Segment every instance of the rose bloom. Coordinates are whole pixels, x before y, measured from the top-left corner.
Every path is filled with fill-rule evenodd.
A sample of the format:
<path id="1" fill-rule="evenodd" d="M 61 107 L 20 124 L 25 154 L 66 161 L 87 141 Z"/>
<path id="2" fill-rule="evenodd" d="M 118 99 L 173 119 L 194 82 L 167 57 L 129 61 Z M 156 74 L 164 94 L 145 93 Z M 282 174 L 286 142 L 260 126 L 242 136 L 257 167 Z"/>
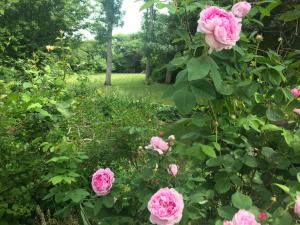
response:
<path id="1" fill-rule="evenodd" d="M 170 175 L 175 177 L 177 175 L 178 171 L 178 166 L 175 164 L 171 164 L 168 166 L 168 170 L 167 170 Z"/>
<path id="2" fill-rule="evenodd" d="M 240 39 L 241 25 L 240 20 L 234 16 L 232 12 L 228 12 L 220 8 L 212 6 L 203 10 L 200 14 L 200 18 L 198 21 L 198 31 L 205 34 L 205 40 L 207 44 L 208 44 L 210 48 L 209 52 L 210 54 L 213 50 L 220 51 L 224 49 L 230 49 L 237 44 L 235 43 Z"/>
<path id="3" fill-rule="evenodd" d="M 163 138 L 157 137 L 152 137 L 149 145 L 145 147 L 148 149 L 151 149 L 158 152 L 161 156 L 162 155 L 168 151 L 169 149 L 169 144 L 162 139 Z"/>
<path id="4" fill-rule="evenodd" d="M 234 224 L 230 221 L 227 221 L 227 220 L 223 222 L 223 225 L 232 225 Z"/>
<path id="5" fill-rule="evenodd" d="M 296 114 L 300 115 L 300 109 L 294 109 L 293 112 L 298 113 Z"/>
<path id="6" fill-rule="evenodd" d="M 233 6 L 231 10 L 234 15 L 240 18 L 243 18 L 244 17 L 250 12 L 251 8 L 251 4 L 247 2 L 243 1 L 244 2 L 239 2 L 234 5 Z"/>
<path id="7" fill-rule="evenodd" d="M 184 208 L 184 204 L 182 195 L 172 188 L 171 189 L 167 188 L 162 188 L 152 196 L 148 203 L 148 209 L 151 214 L 150 217 L 150 221 L 152 224 L 163 225 L 173 225 L 179 223 L 182 217 L 183 210 Z"/>
<path id="8" fill-rule="evenodd" d="M 114 177 L 114 173 L 108 168 L 106 169 L 100 169 L 95 172 L 92 177 L 92 187 L 94 192 L 99 196 L 103 196 L 107 195 L 110 191 L 115 180 Z"/>
<path id="9" fill-rule="evenodd" d="M 299 216 L 300 216 L 300 197 L 299 195 L 296 199 L 295 205 L 294 208 L 294 213 Z"/>
<path id="10" fill-rule="evenodd" d="M 294 88 L 290 90 L 291 94 L 295 97 L 299 97 L 300 95 L 300 90 L 296 88 Z"/>
<path id="11" fill-rule="evenodd" d="M 245 210 L 239 210 L 234 216 L 232 221 L 232 225 L 260 225 L 260 223 L 257 223 L 255 216 L 251 213 Z"/>
<path id="12" fill-rule="evenodd" d="M 258 216 L 259 219 L 263 221 L 267 219 L 267 214 L 264 212 L 260 212 Z"/>

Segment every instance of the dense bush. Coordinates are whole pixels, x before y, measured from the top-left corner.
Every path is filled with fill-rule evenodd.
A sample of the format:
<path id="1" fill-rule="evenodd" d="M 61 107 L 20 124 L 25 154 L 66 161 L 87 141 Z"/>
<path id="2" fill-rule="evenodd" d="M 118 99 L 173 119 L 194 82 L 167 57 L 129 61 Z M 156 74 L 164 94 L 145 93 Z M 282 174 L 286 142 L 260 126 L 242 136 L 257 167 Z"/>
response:
<path id="1" fill-rule="evenodd" d="M 0 213 L 1 221 L 16 224 L 35 224 L 34 214 L 39 204 L 42 216 L 48 208 L 52 214 L 63 216 L 70 216 L 78 209 L 77 205 L 90 194 L 82 188 L 89 186 L 87 178 L 96 167 L 111 164 L 115 170 L 127 171 L 129 166 L 121 162 L 127 162 L 136 156 L 134 149 L 138 149 L 140 143 L 146 142 L 148 136 L 158 132 L 158 120 L 155 114 L 155 108 L 146 100 L 135 100 L 118 93 L 107 96 L 100 92 L 83 78 L 75 87 L 67 87 L 64 80 L 67 71 L 63 72 L 66 64 L 60 61 L 57 65 L 53 60 L 57 57 L 49 55 L 40 65 L 25 63 L 21 69 L 15 68 L 15 77 L 4 77 L 0 84 L 0 119 L 1 169 L 0 178 L 1 182 Z"/>
<path id="2" fill-rule="evenodd" d="M 299 66 L 299 61 L 295 56 L 296 52 L 282 56 L 277 52 L 270 50 L 257 54 L 263 37 L 253 34 L 243 35 L 239 46 L 234 46 L 239 37 L 234 34 L 223 40 L 225 33 L 210 33 L 205 29 L 203 34 L 182 38 L 186 44 L 186 50 L 175 58 L 172 63 L 181 70 L 177 77 L 175 85 L 166 94 L 173 98 L 178 110 L 187 117 L 172 126 L 170 133 L 175 133 L 179 139 L 174 147 L 171 136 L 168 144 L 156 137 L 152 138 L 150 146 L 139 150 L 139 157 L 133 162 L 134 172 L 121 176 L 116 172 L 116 180 L 109 194 L 104 197 L 99 196 L 95 199 L 90 199 L 83 209 L 84 220 L 104 224 L 147 224 L 151 212 L 150 221 L 156 224 L 174 224 L 178 222 L 178 214 L 181 203 L 175 199 L 164 197 L 157 197 L 165 187 L 172 187 L 184 197 L 184 209 L 180 224 L 223 224 L 242 224 L 236 221 L 248 219 L 248 224 L 259 224 L 290 225 L 298 223 L 298 191 L 300 187 L 299 180 L 299 112 L 297 108 L 300 92 L 297 88 L 291 91 L 299 81 L 296 70 Z M 239 22 L 232 15 L 228 15 L 233 31 L 239 33 Z M 179 164 L 179 174 L 169 172 L 169 164 Z M 210 38 L 219 38 L 224 41 L 223 46 L 209 39 L 203 40 L 205 34 Z M 251 17 L 243 19 L 245 24 L 251 22 Z M 223 23 L 215 23 L 215 26 L 223 26 Z M 153 198 L 157 198 L 157 203 L 152 203 Z M 158 204 L 154 210 L 151 204 Z M 220 35 L 220 37 L 212 37 L 208 35 Z M 221 51 L 223 47 L 231 49 Z M 158 218 L 159 214 L 165 215 Z"/>

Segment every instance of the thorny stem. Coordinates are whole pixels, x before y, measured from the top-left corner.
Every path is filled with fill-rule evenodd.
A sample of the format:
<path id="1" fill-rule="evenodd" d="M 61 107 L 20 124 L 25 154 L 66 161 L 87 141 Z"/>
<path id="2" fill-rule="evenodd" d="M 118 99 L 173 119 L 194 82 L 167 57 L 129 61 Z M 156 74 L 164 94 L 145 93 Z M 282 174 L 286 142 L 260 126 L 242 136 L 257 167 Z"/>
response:
<path id="1" fill-rule="evenodd" d="M 260 43 L 261 42 L 258 42 L 255 50 L 255 65 L 254 63 L 255 67 L 257 67 L 257 54 L 259 49 Z"/>
<path id="2" fill-rule="evenodd" d="M 208 103 L 213 115 L 214 119 L 216 123 L 218 122 L 217 117 L 213 108 L 211 101 L 209 99 Z M 215 142 L 218 143 L 218 124 L 216 124 L 215 129 Z"/>
<path id="3" fill-rule="evenodd" d="M 186 8 L 186 4 L 184 8 L 185 12 L 185 21 L 187 32 L 188 32 L 191 43 L 193 43 L 192 35 L 190 29 L 188 20 L 188 16 Z"/>

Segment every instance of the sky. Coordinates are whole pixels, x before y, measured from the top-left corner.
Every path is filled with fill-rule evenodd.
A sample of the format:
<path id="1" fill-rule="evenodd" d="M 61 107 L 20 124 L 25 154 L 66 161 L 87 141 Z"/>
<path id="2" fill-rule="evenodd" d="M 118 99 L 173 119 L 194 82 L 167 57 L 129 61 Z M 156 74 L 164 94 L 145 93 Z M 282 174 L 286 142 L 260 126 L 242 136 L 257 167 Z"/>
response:
<path id="1" fill-rule="evenodd" d="M 141 25 L 143 13 L 139 10 L 143 3 L 144 2 L 140 1 L 136 2 L 136 0 L 124 0 L 123 3 L 122 9 L 125 13 L 125 14 L 123 18 L 124 25 L 123 27 L 119 27 L 114 29 L 113 34 L 126 34 L 133 33 L 137 32 L 141 30 Z"/>
<path id="2" fill-rule="evenodd" d="M 141 25 L 143 14 L 143 12 L 140 12 L 140 8 L 143 4 L 143 2 L 142 1 L 130 0 L 123 0 L 122 10 L 125 13 L 122 19 L 124 24 L 122 27 L 118 27 L 114 28 L 113 32 L 114 36 L 116 34 L 126 34 L 135 33 L 141 30 Z M 85 40 L 86 39 L 92 39 L 95 37 L 87 30 L 81 30 L 79 33 L 83 35 Z"/>

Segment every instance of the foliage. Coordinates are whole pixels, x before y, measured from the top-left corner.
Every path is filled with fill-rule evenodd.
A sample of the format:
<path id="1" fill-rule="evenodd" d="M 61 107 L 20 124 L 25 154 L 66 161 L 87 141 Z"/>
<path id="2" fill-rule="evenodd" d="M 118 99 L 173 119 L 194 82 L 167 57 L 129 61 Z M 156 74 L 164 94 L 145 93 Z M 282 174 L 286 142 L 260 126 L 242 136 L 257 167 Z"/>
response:
<path id="1" fill-rule="evenodd" d="M 179 111 L 185 118 L 170 126 L 169 134 L 175 133 L 179 140 L 170 152 L 165 155 L 158 155 L 155 151 L 139 149 L 138 157 L 133 163 L 133 172 L 120 177 L 115 184 L 111 193 L 105 197 L 90 199 L 90 203 L 82 209 L 86 220 L 95 223 L 104 223 L 129 224 L 147 223 L 149 214 L 146 208 L 151 195 L 163 187 L 173 187 L 184 195 L 185 209 L 181 224 L 223 224 L 223 220 L 230 219 L 238 209 L 246 209 L 258 216 L 259 212 L 267 212 L 267 221 L 259 221 L 263 224 L 295 224 L 299 222 L 292 208 L 299 190 L 299 116 L 292 111 L 299 103 L 297 98 L 291 96 L 290 89 L 300 81 L 296 71 L 299 67 L 296 51 L 283 56 L 272 50 L 260 52 L 259 47 L 262 40 L 254 34 L 245 32 L 242 36 L 240 44 L 232 49 L 207 55 L 207 49 L 200 34 L 189 35 L 187 29 L 180 39 L 185 42 L 186 49 L 178 54 L 171 63 L 181 70 L 177 77 L 175 85 L 165 94 L 173 99 Z M 179 175 L 175 178 L 168 176 L 166 169 L 171 162 L 180 165 Z M 189 3 L 190 10 L 198 10 L 205 5 Z M 185 4 L 176 6 L 175 12 L 185 11 Z M 250 17 L 244 20 L 245 24 L 252 22 Z M 253 17 L 259 12 L 254 9 Z M 151 1 L 160 4 L 164 4 L 157 1 Z"/>
<path id="2" fill-rule="evenodd" d="M 105 49 L 103 45 L 94 40 L 88 40 L 90 41 L 85 41 L 81 42 L 78 46 L 72 48 L 72 57 L 70 60 L 70 65 L 73 71 L 80 73 L 82 73 L 86 71 L 89 72 L 102 72 L 106 70 L 106 58 L 105 60 L 106 54 Z"/>
<path id="3" fill-rule="evenodd" d="M 127 73 L 140 73 L 143 71 L 142 62 L 141 43 L 142 45 L 140 32 L 136 34 L 120 35 L 115 35 L 113 38 L 113 53 L 114 63 L 113 63 L 115 67 L 114 71 L 118 72 Z"/>
<path id="4" fill-rule="evenodd" d="M 30 56 L 31 53 L 45 47 L 46 45 L 54 43 L 56 38 L 59 34 L 60 29 L 70 35 L 71 35 L 83 26 L 82 20 L 88 16 L 88 3 L 84 0 L 61 0 L 57 1 L 43 0 L 35 1 L 37 0 L 8 0 L 0 3 L 2 5 L 0 15 L 0 42 L 4 44 L 1 48 L 1 59 L 3 56 L 18 57 Z"/>

